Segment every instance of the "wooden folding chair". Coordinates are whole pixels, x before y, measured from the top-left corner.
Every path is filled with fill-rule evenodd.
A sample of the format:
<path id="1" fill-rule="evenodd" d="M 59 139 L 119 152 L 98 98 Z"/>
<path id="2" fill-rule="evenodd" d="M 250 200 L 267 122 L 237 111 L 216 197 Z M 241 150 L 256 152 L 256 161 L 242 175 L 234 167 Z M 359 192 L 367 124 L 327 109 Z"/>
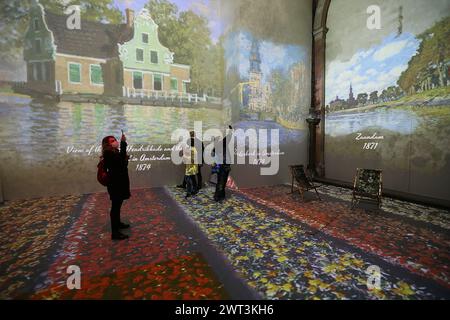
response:
<path id="1" fill-rule="evenodd" d="M 304 192 L 311 190 L 314 190 L 316 194 L 318 199 L 321 200 L 320 196 L 317 190 L 318 186 L 314 185 L 312 181 L 306 174 L 303 165 L 291 165 L 293 166 L 289 166 L 291 171 L 292 179 L 291 189 L 291 193 L 294 193 L 294 186 L 296 187 L 300 194 L 301 196 L 303 202 L 304 200 Z"/>
<path id="2" fill-rule="evenodd" d="M 367 169 L 357 168 L 356 174 L 354 178 L 354 182 L 352 198 L 351 206 L 352 210 L 356 204 L 360 202 L 360 200 L 367 200 L 376 202 L 379 208 L 381 208 L 382 202 L 382 170 L 376 169 Z"/>

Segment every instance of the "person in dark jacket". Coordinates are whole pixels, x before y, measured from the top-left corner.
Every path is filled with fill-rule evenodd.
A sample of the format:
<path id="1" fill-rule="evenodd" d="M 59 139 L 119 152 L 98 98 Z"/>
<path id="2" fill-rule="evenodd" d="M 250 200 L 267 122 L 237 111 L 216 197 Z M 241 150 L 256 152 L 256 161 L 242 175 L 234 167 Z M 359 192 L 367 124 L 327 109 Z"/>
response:
<path id="1" fill-rule="evenodd" d="M 194 147 L 195 146 L 197 150 L 198 174 L 196 175 L 197 183 L 198 190 L 202 189 L 203 186 L 202 171 L 201 172 L 204 162 L 204 145 L 202 139 L 197 137 L 193 131 L 194 135 L 192 143 Z"/>
<path id="2" fill-rule="evenodd" d="M 219 167 L 217 175 L 217 180 L 216 187 L 214 195 L 214 200 L 217 202 L 224 200 L 226 196 L 226 186 L 231 168 L 231 155 L 228 149 L 228 145 L 232 138 L 232 133 L 231 130 L 221 142 L 222 144 L 222 149 L 221 153 L 214 151 L 216 158 L 216 163 L 219 164 Z M 229 126 L 229 129 L 232 130 L 232 126 Z"/>
<path id="3" fill-rule="evenodd" d="M 125 135 L 122 133 L 119 152 L 119 142 L 112 136 L 105 137 L 102 142 L 102 153 L 105 163 L 105 168 L 108 173 L 108 182 L 107 189 L 112 203 L 110 213 L 112 237 L 113 240 L 123 240 L 128 238 L 128 236 L 120 232 L 120 229 L 125 229 L 131 227 L 127 224 L 121 222 L 120 213 L 123 202 L 131 197 L 128 170 L 128 160 L 129 158 L 126 152 L 127 145 Z"/>

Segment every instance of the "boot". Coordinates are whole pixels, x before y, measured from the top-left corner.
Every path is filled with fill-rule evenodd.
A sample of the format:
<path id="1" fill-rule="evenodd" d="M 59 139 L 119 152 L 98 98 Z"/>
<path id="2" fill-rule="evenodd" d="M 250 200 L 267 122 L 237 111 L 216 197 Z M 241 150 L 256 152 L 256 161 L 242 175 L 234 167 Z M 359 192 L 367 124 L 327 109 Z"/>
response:
<path id="1" fill-rule="evenodd" d="M 117 233 L 113 233 L 111 237 L 113 241 L 114 240 L 124 240 L 129 238 L 129 236 L 121 233 L 122 232 L 115 232 Z"/>
<path id="2" fill-rule="evenodd" d="M 130 228 L 130 225 L 122 222 L 120 222 L 119 228 L 122 229 L 126 229 Z"/>

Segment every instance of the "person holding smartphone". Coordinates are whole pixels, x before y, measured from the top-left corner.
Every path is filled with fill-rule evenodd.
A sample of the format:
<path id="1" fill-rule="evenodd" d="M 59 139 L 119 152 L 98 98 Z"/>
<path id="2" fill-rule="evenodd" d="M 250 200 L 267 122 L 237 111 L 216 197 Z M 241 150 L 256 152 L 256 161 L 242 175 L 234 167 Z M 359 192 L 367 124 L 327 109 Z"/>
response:
<path id="1" fill-rule="evenodd" d="M 218 170 L 216 187 L 214 195 L 214 200 L 217 202 L 223 201 L 226 196 L 226 186 L 231 169 L 231 159 L 232 155 L 228 147 L 230 142 L 233 137 L 233 129 L 231 125 L 227 129 L 226 136 L 218 143 L 222 143 L 222 148 L 221 152 L 214 151 L 216 159 L 217 159 L 215 163 L 219 165 Z"/>
<path id="2" fill-rule="evenodd" d="M 119 142 L 112 136 L 105 137 L 102 141 L 102 153 L 105 164 L 105 168 L 108 173 L 108 180 L 107 189 L 111 202 L 111 207 L 110 216 L 111 222 L 112 240 L 123 240 L 128 238 L 128 236 L 120 232 L 121 229 L 125 229 L 130 227 L 129 225 L 122 222 L 120 216 L 123 202 L 131 197 L 128 170 L 128 163 L 129 157 L 126 152 L 127 145 L 126 138 L 122 130 L 122 134 L 120 144 L 120 152 L 119 149 Z"/>

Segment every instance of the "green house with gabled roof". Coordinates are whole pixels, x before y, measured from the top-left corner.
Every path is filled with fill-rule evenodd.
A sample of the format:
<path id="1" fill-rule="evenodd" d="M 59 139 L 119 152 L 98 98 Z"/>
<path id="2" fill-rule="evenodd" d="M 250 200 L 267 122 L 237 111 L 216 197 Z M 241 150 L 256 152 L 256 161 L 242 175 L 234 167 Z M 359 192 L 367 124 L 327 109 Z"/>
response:
<path id="1" fill-rule="evenodd" d="M 190 82 L 190 66 L 174 63 L 174 53 L 160 43 L 158 36 L 158 26 L 151 17 L 147 9 L 142 9 L 135 18 L 133 11 L 126 9 L 127 20 L 132 24 L 133 34 L 132 38 L 128 41 L 118 44 L 119 59 L 122 66 L 123 72 L 121 76 L 123 81 L 122 92 L 123 95 L 138 95 L 149 96 L 172 94 L 181 94 L 187 92 L 187 87 Z"/>
<path id="2" fill-rule="evenodd" d="M 116 96 L 169 97 L 180 96 L 187 92 L 187 87 L 190 82 L 190 66 L 174 63 L 174 54 L 160 43 L 158 37 L 158 27 L 147 10 L 143 9 L 135 18 L 132 10 L 126 9 L 126 22 L 121 24 L 108 24 L 81 19 L 81 29 L 68 29 L 66 23 L 68 16 L 55 14 L 45 10 L 38 0 L 32 0 L 29 16 L 29 24 L 25 37 L 24 56 L 27 66 L 27 87 L 33 91 L 47 94 L 60 95 L 68 93 Z M 192 95 L 187 95 L 190 101 Z"/>

